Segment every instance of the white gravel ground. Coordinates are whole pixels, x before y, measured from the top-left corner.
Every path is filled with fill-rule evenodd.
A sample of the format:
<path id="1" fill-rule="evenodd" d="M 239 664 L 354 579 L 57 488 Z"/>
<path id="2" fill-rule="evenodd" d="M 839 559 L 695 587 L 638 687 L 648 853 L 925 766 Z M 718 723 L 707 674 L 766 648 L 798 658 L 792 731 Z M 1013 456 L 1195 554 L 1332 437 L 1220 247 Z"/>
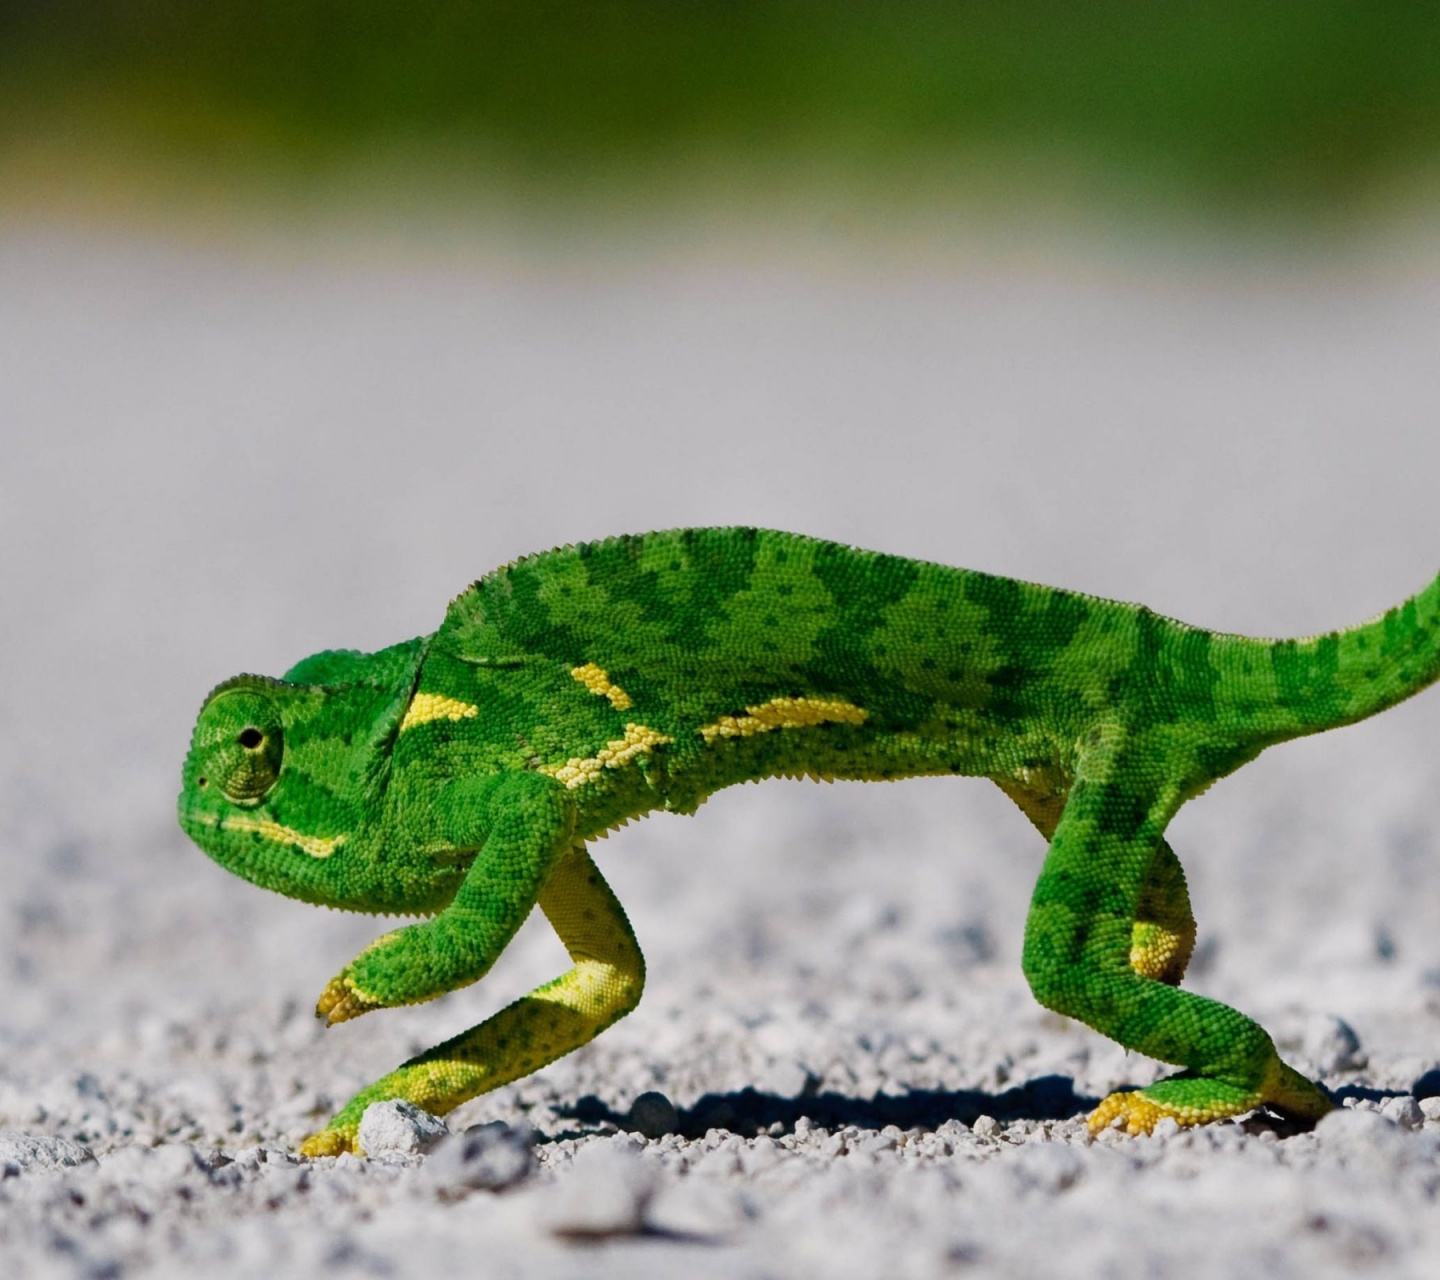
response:
<path id="1" fill-rule="evenodd" d="M 1130 599 L 1214 628 L 1289 635 L 1360 620 L 1417 588 L 1440 567 L 1440 261 L 1427 249 L 1293 257 L 1111 245 L 902 248 L 834 241 L 782 252 L 741 238 L 670 247 L 292 239 L 202 243 L 0 227 L 0 1275 L 26 1277 L 516 1276 L 1432 1276 L 1440 1272 L 1440 750 L 1440 691 L 1359 727 L 1278 749 L 1182 813 L 1171 832 L 1190 873 L 1203 939 L 1190 986 L 1252 1011 L 1347 1104 L 1313 1133 L 1292 1134 L 1264 1118 L 1138 1140 L 1084 1138 L 1083 1112 L 1114 1085 L 1149 1081 L 1160 1069 L 1035 1006 L 1017 969 L 1025 905 L 1043 850 L 1025 821 L 986 783 L 948 778 L 883 787 L 771 783 L 719 795 L 694 819 L 657 817 L 622 831 L 598 852 L 648 951 L 651 984 L 638 1012 L 584 1051 L 454 1114 L 447 1138 L 400 1109 L 369 1117 L 374 1158 L 299 1162 L 290 1147 L 356 1087 L 562 968 L 561 948 L 534 920 L 481 987 L 322 1032 L 309 1012 L 326 980 L 384 925 L 285 902 L 224 875 L 180 837 L 171 810 L 192 716 L 210 685 L 242 669 L 274 673 L 323 646 L 374 647 L 434 628 L 450 595 L 497 562 L 565 540 L 686 523 L 763 523 Z"/>

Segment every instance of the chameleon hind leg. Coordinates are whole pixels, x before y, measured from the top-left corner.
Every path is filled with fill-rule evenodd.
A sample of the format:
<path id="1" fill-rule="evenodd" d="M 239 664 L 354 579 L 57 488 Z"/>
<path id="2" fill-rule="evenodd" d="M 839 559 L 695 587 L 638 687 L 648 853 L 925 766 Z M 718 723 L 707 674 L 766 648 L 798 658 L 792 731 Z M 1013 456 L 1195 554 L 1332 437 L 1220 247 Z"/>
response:
<path id="1" fill-rule="evenodd" d="M 1257 1023 L 1227 1005 L 1174 988 L 1188 950 L 1163 941 L 1190 936 L 1188 901 L 1182 903 L 1183 877 L 1171 853 L 1160 854 L 1162 830 L 1177 803 L 1157 796 L 1143 773 L 1113 767 L 1075 784 L 1055 834 L 1034 894 L 1026 928 L 1023 965 L 1033 991 L 1041 1005 L 1079 1020 L 1131 1050 L 1186 1069 L 1141 1090 L 1110 1094 L 1088 1118 L 1093 1133 L 1120 1119 L 1129 1134 L 1148 1133 L 1162 1117 L 1190 1126 L 1240 1114 L 1264 1104 L 1301 1118 L 1316 1119 L 1333 1106 L 1323 1090 L 1280 1061 L 1271 1038 Z"/>
<path id="2" fill-rule="evenodd" d="M 1156 844 L 1142 881 L 1131 934 L 1129 964 L 1137 974 L 1173 986 L 1179 986 L 1195 947 L 1196 929 L 1183 868 L 1167 841 L 1160 839 Z"/>
<path id="3" fill-rule="evenodd" d="M 625 912 L 581 843 L 560 858 L 536 900 L 566 948 L 574 967 L 475 1027 L 415 1057 L 352 1098 L 323 1131 L 306 1140 L 300 1151 L 307 1156 L 330 1155 L 356 1149 L 359 1121 L 372 1102 L 401 1097 L 435 1114 L 444 1114 L 473 1097 L 522 1077 L 583 1045 L 636 1006 L 644 984 L 644 961 Z"/>
<path id="4" fill-rule="evenodd" d="M 1144 875 L 1135 914 L 1129 956 L 1131 967 L 1143 976 L 1178 987 L 1194 950 L 1196 930 L 1183 869 L 1169 844 L 1163 838 L 1158 840 Z M 1051 841 L 1064 810 L 1064 796 L 1048 793 L 1035 793 L 1008 777 L 996 782 L 1047 840 Z"/>

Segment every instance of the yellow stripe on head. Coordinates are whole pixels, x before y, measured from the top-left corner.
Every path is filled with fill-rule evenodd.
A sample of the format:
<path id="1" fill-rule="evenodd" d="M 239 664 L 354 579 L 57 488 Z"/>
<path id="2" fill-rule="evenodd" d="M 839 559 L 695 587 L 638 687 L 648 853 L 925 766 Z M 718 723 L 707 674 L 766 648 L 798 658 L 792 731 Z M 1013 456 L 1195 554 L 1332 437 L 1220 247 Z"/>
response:
<path id="1" fill-rule="evenodd" d="M 277 843 L 294 845 L 310 856 L 320 859 L 328 858 L 346 839 L 344 834 L 327 837 L 311 836 L 268 819 L 259 819 L 232 813 L 219 824 L 222 830 L 254 833 Z"/>

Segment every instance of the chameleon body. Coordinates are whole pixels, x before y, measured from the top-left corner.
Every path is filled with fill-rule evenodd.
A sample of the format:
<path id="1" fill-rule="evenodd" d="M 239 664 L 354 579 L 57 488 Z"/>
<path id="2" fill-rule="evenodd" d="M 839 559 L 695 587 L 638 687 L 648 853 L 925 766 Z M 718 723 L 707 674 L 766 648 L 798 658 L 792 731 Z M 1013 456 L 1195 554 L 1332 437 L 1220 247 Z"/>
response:
<path id="1" fill-rule="evenodd" d="M 260 885 L 306 901 L 352 910 L 429 916 L 375 940 L 329 983 L 317 1010 L 329 1022 L 432 998 L 481 978 L 537 903 L 564 942 L 574 967 L 482 1023 L 410 1061 L 355 1096 L 302 1150 L 317 1155 L 355 1149 L 360 1116 L 369 1102 L 400 1097 L 436 1113 L 533 1071 L 586 1042 L 637 1004 L 644 963 L 623 911 L 590 859 L 587 841 L 655 808 L 690 813 L 721 786 L 778 775 L 877 780 L 943 773 L 992 778 L 1050 843 L 1027 921 L 1022 968 L 1040 1003 L 1181 1071 L 1141 1090 L 1111 1094 L 1089 1121 L 1147 1133 L 1162 1116 L 1188 1126 L 1267 1106 L 1306 1120 L 1330 1110 L 1328 1094 L 1281 1061 L 1267 1032 L 1236 1009 L 1178 989 L 1196 936 L 1184 874 L 1163 833 L 1179 806 L 1274 743 L 1364 718 L 1415 692 L 1440 676 L 1440 580 L 1369 624 L 1299 640 L 1265 640 L 1200 630 L 1133 605 L 774 531 L 716 527 L 621 537 L 525 557 L 479 580 L 452 602 L 437 632 L 372 654 L 330 650 L 305 659 L 278 680 L 244 674 L 219 686 L 204 702 L 182 777 L 181 826 L 218 863 Z"/>

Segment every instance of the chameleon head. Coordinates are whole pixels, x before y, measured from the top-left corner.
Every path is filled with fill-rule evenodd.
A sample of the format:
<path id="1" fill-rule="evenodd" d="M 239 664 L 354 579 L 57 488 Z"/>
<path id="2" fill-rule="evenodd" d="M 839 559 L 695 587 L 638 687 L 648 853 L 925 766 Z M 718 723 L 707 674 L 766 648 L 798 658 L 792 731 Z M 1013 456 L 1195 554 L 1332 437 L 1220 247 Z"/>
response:
<path id="1" fill-rule="evenodd" d="M 178 820 L 188 835 L 216 862 L 253 883 L 301 900 L 354 910 L 408 910 L 410 882 L 386 873 L 383 857 L 386 795 L 392 772 L 392 752 L 415 688 L 426 645 L 422 638 L 372 653 L 328 651 L 305 658 L 280 679 L 245 674 L 220 684 L 207 698 L 199 715 L 183 771 Z"/>
<path id="2" fill-rule="evenodd" d="M 322 865 L 345 841 L 346 806 L 340 798 L 315 783 L 304 761 L 306 737 L 325 694 L 316 688 L 245 674 L 221 685 L 209 695 L 198 717 L 183 774 L 178 808 L 181 827 L 207 854 L 224 867 L 264 887 L 312 901 L 332 901 L 331 875 Z"/>

